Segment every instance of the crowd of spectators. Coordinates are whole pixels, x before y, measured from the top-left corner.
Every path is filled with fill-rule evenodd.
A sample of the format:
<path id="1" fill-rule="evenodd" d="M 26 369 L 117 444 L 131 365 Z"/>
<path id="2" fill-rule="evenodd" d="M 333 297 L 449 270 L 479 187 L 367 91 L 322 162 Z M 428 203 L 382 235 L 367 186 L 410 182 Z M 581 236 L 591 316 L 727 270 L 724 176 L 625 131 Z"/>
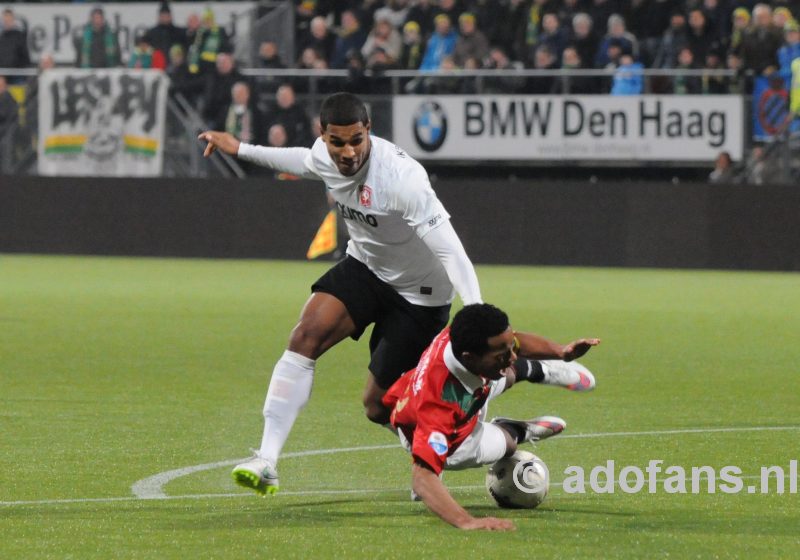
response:
<path id="1" fill-rule="evenodd" d="M 393 85 L 381 75 L 390 69 L 450 70 L 449 75 L 402 80 L 403 91 L 422 93 L 475 93 L 476 81 L 457 78 L 458 69 L 608 69 L 609 77 L 572 76 L 567 80 L 553 76 L 494 76 L 482 79 L 482 91 L 493 93 L 635 94 L 644 92 L 642 68 L 733 70 L 740 76 L 791 75 L 791 62 L 800 55 L 800 6 L 786 0 L 761 3 L 745 0 L 339 0 L 294 0 L 296 52 L 279 54 L 277 43 L 268 40 L 259 45 L 256 68 L 347 69 L 349 78 L 318 81 L 319 89 L 346 89 L 355 93 L 390 93 Z M 172 90 L 185 96 L 211 126 L 236 132 L 249 131 L 255 139 L 260 131 L 270 131 L 258 140 L 268 143 L 273 136 L 290 144 L 311 142 L 309 117 L 299 115 L 293 96 L 306 92 L 307 80 L 286 80 L 272 75 L 250 80 L 243 76 L 233 55 L 233 41 L 216 21 L 212 9 L 190 16 L 182 27 L 174 22 L 167 2 L 160 5 L 154 27 L 136 37 L 134 50 L 124 61 L 117 36 L 107 22 L 102 6 L 94 8 L 86 25 L 74 35 L 77 68 L 123 67 L 164 69 L 172 77 Z M 740 93 L 749 81 L 720 75 L 697 74 L 651 78 L 647 92 L 658 93 L 697 94 Z M 4 11 L 0 37 L 0 68 L 25 68 L 31 65 L 25 33 L 10 8 Z M 0 104 L 9 105 L 5 82 L 18 83 L 22 78 L 7 78 L 0 89 Z M 297 126 L 297 118 L 304 118 L 304 127 Z"/>
<path id="2" fill-rule="evenodd" d="M 741 0 L 395 0 L 297 1 L 299 46 L 296 67 L 370 69 L 379 73 L 387 69 L 447 70 L 493 68 L 568 69 L 603 69 L 618 73 L 611 80 L 574 78 L 567 81 L 542 78 L 503 82 L 505 93 L 642 93 L 644 84 L 638 69 L 731 70 L 745 77 L 790 72 L 791 61 L 800 54 L 800 31 L 796 19 L 800 14 L 800 4 L 786 0 L 763 3 Z M 650 93 L 738 93 L 752 81 L 715 75 L 689 75 L 651 80 Z M 459 79 L 429 78 L 406 83 L 406 91 L 438 93 L 469 93 L 472 86 Z M 352 87 L 359 93 L 372 93 L 370 81 L 353 80 Z"/>

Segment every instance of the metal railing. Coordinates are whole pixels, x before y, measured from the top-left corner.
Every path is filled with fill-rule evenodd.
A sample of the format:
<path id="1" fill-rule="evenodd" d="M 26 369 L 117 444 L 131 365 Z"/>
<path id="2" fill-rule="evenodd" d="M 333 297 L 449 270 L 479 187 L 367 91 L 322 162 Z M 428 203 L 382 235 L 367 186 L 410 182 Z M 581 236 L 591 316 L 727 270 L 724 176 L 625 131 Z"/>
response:
<path id="1" fill-rule="evenodd" d="M 254 20 L 250 32 L 251 39 L 252 60 L 258 60 L 258 51 L 261 43 L 268 40 L 276 43 L 283 60 L 291 62 L 294 58 L 295 48 L 295 29 L 294 4 L 280 1 L 261 1 L 258 10 L 264 14 Z"/>
<path id="2" fill-rule="evenodd" d="M 0 75 L 8 77 L 28 77 L 35 76 L 40 72 L 35 68 L 0 68 Z"/>
<path id="3" fill-rule="evenodd" d="M 391 139 L 391 125 L 392 97 L 407 93 L 409 82 L 427 80 L 472 80 L 476 94 L 483 92 L 497 79 L 520 84 L 520 89 L 508 93 L 526 94 L 525 80 L 547 77 L 561 82 L 563 92 L 570 92 L 570 81 L 576 78 L 589 78 L 606 84 L 614 77 L 615 70 L 563 70 L 514 69 L 510 70 L 475 70 L 429 71 L 389 70 L 385 72 L 364 71 L 362 75 L 371 80 L 383 80 L 384 85 L 389 84 L 389 93 L 364 96 L 375 116 L 375 133 Z M 172 96 L 168 103 L 167 137 L 165 141 L 165 175 L 202 177 L 212 175 L 228 177 L 242 177 L 247 175 L 235 159 L 219 153 L 209 160 L 202 158 L 201 147 L 195 136 L 207 126 L 193 106 L 181 96 Z M 260 69 L 247 68 L 241 72 L 251 78 L 282 78 L 294 84 L 306 84 L 298 98 L 304 105 L 309 116 L 316 113 L 323 97 L 332 91 L 346 88 L 354 73 L 347 70 Z M 28 118 L 25 122 L 4 131 L 0 147 L 0 171 L 7 174 L 36 173 L 35 125 L 35 118 Z M 797 156 L 800 151 L 800 139 L 786 129 L 766 146 L 766 157 L 781 169 L 780 179 L 788 181 L 795 177 L 800 161 Z M 694 70 L 642 69 L 637 71 L 644 78 L 644 93 L 651 91 L 651 79 L 673 79 L 679 76 L 706 77 L 729 80 L 740 92 L 742 83 L 748 76 L 729 70 Z M 37 75 L 37 69 L 0 69 L 0 74 L 28 78 Z M 30 111 L 35 104 L 25 102 Z M 746 103 L 749 115 L 751 103 Z"/>
<path id="4" fill-rule="evenodd" d="M 306 91 L 313 96 L 330 92 L 328 87 L 321 91 L 320 82 L 344 84 L 355 75 L 362 75 L 371 80 L 388 80 L 392 88 L 387 92 L 395 96 L 414 92 L 403 85 L 415 80 L 474 80 L 476 93 L 482 94 L 487 80 L 503 80 L 504 84 L 516 80 L 543 78 L 556 78 L 562 83 L 562 92 L 569 93 L 570 79 L 581 78 L 591 78 L 597 80 L 600 85 L 613 79 L 618 71 L 614 69 L 553 69 L 549 70 L 517 68 L 512 69 L 448 70 L 423 71 L 419 70 L 397 70 L 375 71 L 367 69 L 361 72 L 349 70 L 263 69 L 257 68 L 248 68 L 240 71 L 247 76 L 257 78 L 285 77 L 289 82 L 302 80 L 308 84 Z M 646 69 L 627 71 L 625 72 L 643 77 L 643 93 L 650 93 L 653 89 L 653 78 L 699 77 L 728 79 L 738 88 L 749 75 L 726 69 Z M 509 93 L 525 93 L 525 84 L 520 84 L 519 91 L 509 91 Z"/>
<path id="5" fill-rule="evenodd" d="M 167 117 L 164 142 L 164 175 L 198 177 L 216 176 L 241 178 L 247 176 L 242 167 L 236 159 L 218 151 L 208 159 L 202 157 L 202 147 L 196 136 L 201 132 L 207 129 L 207 125 L 193 106 L 180 94 L 170 95 L 167 101 Z M 37 99 L 36 95 L 24 99 L 24 119 L 5 126 L 0 126 L 0 173 L 7 175 L 26 174 L 36 174 L 38 128 Z M 22 71 L 15 71 L 13 75 L 37 76 L 35 68 Z M 8 69 L 0 69 L 1 76 Z"/>
<path id="6" fill-rule="evenodd" d="M 751 151 L 749 159 L 743 163 L 735 177 L 736 182 L 757 184 L 774 183 L 788 184 L 797 182 L 800 177 L 800 131 L 795 128 L 796 119 L 787 118 L 776 133 L 762 146 L 757 146 Z"/>
<path id="7" fill-rule="evenodd" d="M 235 177 L 244 178 L 246 174 L 236 159 L 220 151 L 216 151 L 209 159 L 202 158 L 201 145 L 197 138 L 198 134 L 208 128 L 192 105 L 180 94 L 175 94 L 168 99 L 167 107 L 168 111 L 167 132 L 164 175 L 200 177 L 209 176 L 209 170 L 207 163 L 220 175 L 227 178 Z M 168 168 L 168 162 L 177 167 L 180 172 Z"/>

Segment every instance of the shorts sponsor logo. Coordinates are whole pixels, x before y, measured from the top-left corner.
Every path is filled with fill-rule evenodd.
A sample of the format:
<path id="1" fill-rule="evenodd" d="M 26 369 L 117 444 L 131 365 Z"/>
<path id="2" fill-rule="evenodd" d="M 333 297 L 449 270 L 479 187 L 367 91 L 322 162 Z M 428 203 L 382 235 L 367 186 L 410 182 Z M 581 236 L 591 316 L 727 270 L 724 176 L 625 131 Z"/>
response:
<path id="1" fill-rule="evenodd" d="M 446 138 L 448 127 L 448 121 L 447 116 L 442 106 L 438 103 L 434 101 L 426 101 L 421 104 L 415 113 L 413 119 L 413 126 L 414 138 L 421 149 L 427 152 L 435 152 L 442 146 Z"/>
<path id="2" fill-rule="evenodd" d="M 441 456 L 446 454 L 448 450 L 448 446 L 446 438 L 443 433 L 437 432 L 433 432 L 429 435 L 428 442 L 429 446 L 439 455 Z"/>
<path id="3" fill-rule="evenodd" d="M 429 219 L 428 223 L 429 227 L 434 227 L 441 221 L 443 217 L 441 213 L 433 217 L 433 218 Z"/>

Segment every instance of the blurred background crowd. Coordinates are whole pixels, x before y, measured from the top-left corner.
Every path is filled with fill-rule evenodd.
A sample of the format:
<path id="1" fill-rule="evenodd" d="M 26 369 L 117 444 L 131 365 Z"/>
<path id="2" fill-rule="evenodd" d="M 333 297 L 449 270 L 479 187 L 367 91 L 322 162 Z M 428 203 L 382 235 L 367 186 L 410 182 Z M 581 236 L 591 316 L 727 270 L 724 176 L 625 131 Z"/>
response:
<path id="1" fill-rule="evenodd" d="M 326 77 L 318 82 L 320 93 L 342 89 L 361 94 L 452 93 L 479 93 L 582 94 L 749 94 L 757 76 L 776 76 L 791 84 L 792 61 L 800 55 L 800 3 L 781 0 L 764 3 L 742 0 L 294 0 L 294 52 L 281 52 L 279 41 L 260 40 L 254 61 L 236 60 L 236 42 L 217 21 L 211 7 L 177 22 L 168 3 L 161 4 L 150 28 L 136 35 L 134 48 L 126 56 L 101 4 L 91 10 L 89 21 L 73 33 L 77 68 L 161 68 L 170 75 L 172 92 L 184 96 L 210 127 L 226 130 L 250 142 L 274 145 L 309 145 L 317 135 L 310 111 L 296 100 L 308 92 L 309 80 L 280 74 L 274 70 L 303 69 L 325 75 L 326 70 L 347 70 L 347 76 Z M 0 66 L 8 76 L 0 78 L 0 132 L 20 114 L 15 99 L 7 92 L 9 84 L 24 85 L 29 91 L 26 98 L 35 98 L 36 78 L 11 74 L 6 70 L 32 67 L 25 27 L 16 17 L 13 3 L 4 8 L 0 44 Z M 540 75 L 506 73 L 475 80 L 457 78 L 459 71 L 480 70 L 581 70 L 565 81 L 555 73 Z M 383 75 L 388 70 L 447 71 L 454 79 L 430 79 L 423 76 L 404 77 L 393 83 Z M 688 73 L 651 77 L 646 85 L 639 72 L 643 69 L 677 69 Z M 37 64 L 41 70 L 55 66 L 53 56 L 43 52 Z"/>

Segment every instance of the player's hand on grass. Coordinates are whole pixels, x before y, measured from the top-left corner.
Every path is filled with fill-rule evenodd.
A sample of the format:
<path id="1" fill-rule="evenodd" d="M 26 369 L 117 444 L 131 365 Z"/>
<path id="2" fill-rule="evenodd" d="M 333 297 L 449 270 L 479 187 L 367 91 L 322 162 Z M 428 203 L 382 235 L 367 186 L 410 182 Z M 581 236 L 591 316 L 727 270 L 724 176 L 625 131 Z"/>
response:
<path id="1" fill-rule="evenodd" d="M 209 157 L 215 150 L 219 150 L 229 155 L 236 156 L 238 153 L 240 141 L 230 134 L 226 132 L 212 131 L 204 131 L 198 137 L 199 140 L 207 141 L 207 145 L 203 153 L 204 157 Z"/>
<path id="2" fill-rule="evenodd" d="M 511 531 L 516 530 L 516 527 L 511 520 L 492 517 L 485 517 L 481 518 L 473 518 L 463 524 L 459 528 L 463 530 L 479 530 L 502 531 Z"/>
<path id="3" fill-rule="evenodd" d="M 569 343 L 563 347 L 563 355 L 562 359 L 565 361 L 572 361 L 584 355 L 594 346 L 600 344 L 600 339 L 596 338 L 591 338 L 589 339 L 579 339 Z"/>

